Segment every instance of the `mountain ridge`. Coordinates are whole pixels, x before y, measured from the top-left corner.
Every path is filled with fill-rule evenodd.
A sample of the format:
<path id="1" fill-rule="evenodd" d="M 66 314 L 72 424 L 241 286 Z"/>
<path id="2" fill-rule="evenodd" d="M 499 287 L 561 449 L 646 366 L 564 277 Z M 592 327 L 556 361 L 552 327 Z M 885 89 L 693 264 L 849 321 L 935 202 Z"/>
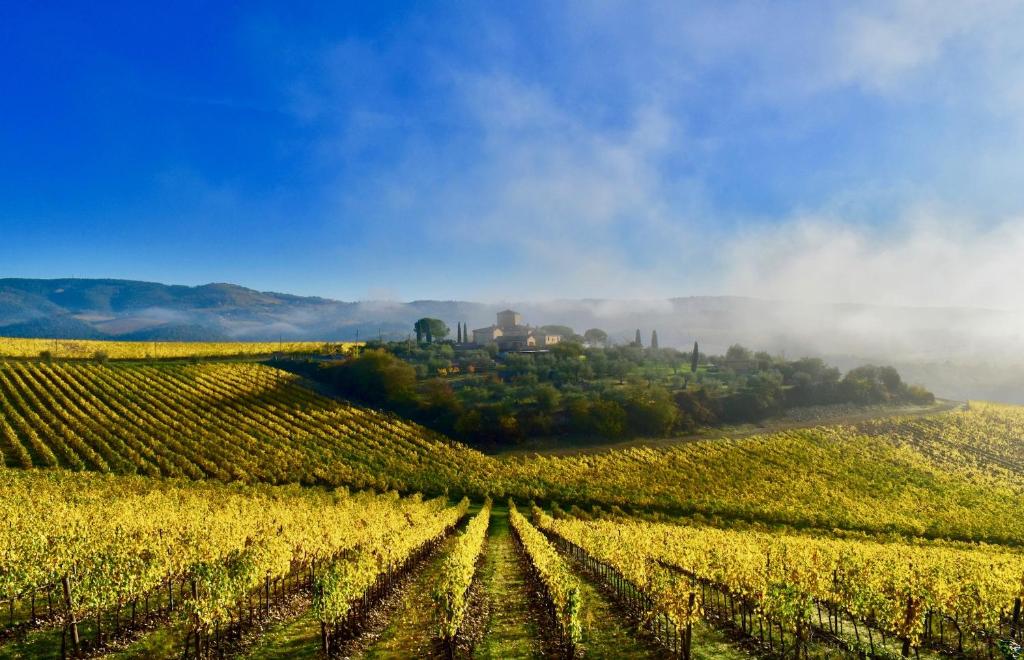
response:
<path id="1" fill-rule="evenodd" d="M 0 278 L 0 336 L 154 341 L 287 340 L 348 341 L 362 339 L 403 339 L 411 335 L 413 321 L 424 316 L 440 318 L 453 328 L 458 321 L 475 328 L 492 324 L 496 312 L 510 305 L 522 313 L 525 323 L 568 325 L 580 333 L 591 327 L 603 328 L 614 342 L 628 343 L 639 327 L 645 343 L 655 329 L 662 347 L 690 348 L 697 340 L 703 352 L 722 353 L 730 344 L 739 343 L 755 349 L 790 355 L 823 357 L 846 369 L 869 361 L 897 364 L 912 382 L 923 382 L 939 395 L 961 399 L 971 397 L 1024 403 L 1024 341 L 1024 313 L 976 308 L 897 307 L 842 303 L 803 303 L 767 300 L 743 296 L 693 296 L 643 300 L 585 299 L 486 303 L 460 300 L 351 301 L 256 290 L 225 282 L 191 286 L 121 279 L 58 278 L 54 279 Z M 997 380 L 964 369 L 963 365 L 1001 371 Z"/>

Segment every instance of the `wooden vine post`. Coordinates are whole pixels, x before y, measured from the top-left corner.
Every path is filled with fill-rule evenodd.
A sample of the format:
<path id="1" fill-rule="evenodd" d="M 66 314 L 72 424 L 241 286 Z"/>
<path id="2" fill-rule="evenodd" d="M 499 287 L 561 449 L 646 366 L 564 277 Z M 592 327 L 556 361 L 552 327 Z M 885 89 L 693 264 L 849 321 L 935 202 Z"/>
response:
<path id="1" fill-rule="evenodd" d="M 71 635 L 72 647 L 75 653 L 78 652 L 80 643 L 78 627 L 74 611 L 70 580 L 69 576 L 65 574 L 62 578 L 62 586 L 65 603 L 67 620 L 67 627 L 70 631 Z"/>
<path id="2" fill-rule="evenodd" d="M 685 660 L 691 660 L 692 636 L 692 618 L 695 607 L 695 594 L 692 590 L 689 595 L 688 604 L 688 613 L 683 642 L 683 656 Z"/>
<path id="3" fill-rule="evenodd" d="M 910 631 L 915 612 L 913 598 L 908 596 L 907 601 L 907 605 L 904 624 L 904 636 L 902 645 L 901 654 L 904 657 L 909 657 L 911 650 Z"/>

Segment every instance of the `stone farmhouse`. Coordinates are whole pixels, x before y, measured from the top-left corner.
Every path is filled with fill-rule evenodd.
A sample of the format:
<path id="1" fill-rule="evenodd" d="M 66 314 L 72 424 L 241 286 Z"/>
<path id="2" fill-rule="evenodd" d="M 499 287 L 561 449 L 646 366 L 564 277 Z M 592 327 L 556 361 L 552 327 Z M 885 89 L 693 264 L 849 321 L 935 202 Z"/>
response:
<path id="1" fill-rule="evenodd" d="M 496 324 L 483 328 L 473 330 L 472 338 L 474 343 L 482 346 L 492 344 L 496 344 L 499 350 L 505 352 L 539 349 L 557 344 L 563 339 L 560 335 L 548 334 L 528 325 L 522 325 L 522 315 L 512 310 L 505 310 L 497 313 Z"/>

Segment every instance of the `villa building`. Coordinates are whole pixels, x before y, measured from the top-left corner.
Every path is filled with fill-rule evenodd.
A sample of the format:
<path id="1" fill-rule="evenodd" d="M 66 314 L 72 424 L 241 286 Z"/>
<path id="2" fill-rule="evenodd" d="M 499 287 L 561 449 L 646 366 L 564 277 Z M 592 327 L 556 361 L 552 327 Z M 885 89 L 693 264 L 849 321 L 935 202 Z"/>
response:
<path id="1" fill-rule="evenodd" d="M 522 317 L 519 313 L 512 310 L 505 310 L 497 313 L 496 324 L 484 328 L 474 329 L 472 335 L 474 344 L 482 345 L 496 344 L 500 351 L 517 351 L 543 348 L 559 343 L 563 338 L 559 335 L 545 333 L 528 325 L 522 325 Z"/>

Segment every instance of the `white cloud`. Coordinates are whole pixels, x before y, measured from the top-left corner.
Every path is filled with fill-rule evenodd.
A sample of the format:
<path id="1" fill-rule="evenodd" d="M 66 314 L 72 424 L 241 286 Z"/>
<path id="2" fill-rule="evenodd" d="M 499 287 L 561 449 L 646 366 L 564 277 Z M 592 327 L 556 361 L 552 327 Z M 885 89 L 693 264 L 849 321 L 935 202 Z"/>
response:
<path id="1" fill-rule="evenodd" d="M 611 131 L 590 126 L 556 104 L 548 93 L 505 77 L 472 79 L 465 82 L 465 103 L 483 132 L 479 169 L 456 181 L 441 195 L 442 205 L 433 220 L 480 244 L 503 246 L 520 271 L 515 281 L 530 284 L 536 292 L 551 286 L 552 295 L 634 295 L 652 292 L 652 273 L 683 254 L 686 223 L 670 205 L 660 162 L 666 154 L 685 145 L 685 138 L 676 122 L 656 105 L 637 107 L 627 124 Z M 498 296 L 513 293 L 515 288 L 495 291 Z"/>
<path id="2" fill-rule="evenodd" d="M 920 211 L 885 228 L 852 225 L 832 218 L 814 217 L 803 218 L 738 237 L 721 256 L 723 281 L 728 290 L 747 295 L 788 300 L 920 306 L 953 306 L 1024 310 L 1024 296 L 1020 288 L 1024 278 L 1024 216 L 992 225 Z"/>
<path id="3" fill-rule="evenodd" d="M 679 102 L 658 85 L 632 94 L 633 115 L 628 125 L 611 129 L 579 119 L 569 107 L 560 107 L 553 91 L 503 76 L 474 79 L 466 88 L 468 101 L 485 132 L 484 173 L 471 192 L 488 200 L 487 209 L 468 219 L 478 241 L 503 241 L 541 272 L 557 274 L 559 292 L 623 295 L 690 293 L 701 290 L 806 300 L 874 302 L 886 304 L 1021 307 L 1016 283 L 1024 281 L 1024 217 L 994 223 L 988 214 L 955 212 L 940 206 L 921 210 L 928 188 L 879 180 L 833 190 L 823 209 L 889 185 L 895 208 L 912 209 L 887 227 L 862 226 L 823 210 L 801 219 L 770 218 L 764 231 L 730 238 L 713 229 L 718 213 L 707 205 L 700 178 L 667 177 L 665 159 L 703 155 L 672 107 Z M 797 91 L 788 78 L 798 80 L 799 94 L 819 94 L 854 85 L 877 96 L 915 94 L 918 101 L 970 89 L 983 97 L 955 99 L 960 103 L 993 103 L 1020 88 L 1024 75 L 1012 62 L 1018 47 L 1004 37 L 1021 23 L 1020 4 L 998 1 L 973 4 L 908 0 L 842 6 L 834 15 L 813 15 L 806 23 L 787 11 L 717 9 L 647 17 L 663 25 L 647 24 L 660 39 L 635 46 L 646 55 L 622 54 L 655 67 L 651 76 L 684 81 L 688 66 L 699 74 L 765 55 L 750 85 Z M 719 268 L 689 269 L 690 258 L 703 259 L 712 253 Z M 595 19 L 606 31 L 617 19 L 606 5 Z M 981 153 L 979 167 L 999 156 Z M 682 37 L 668 38 L 679 25 L 686 26 Z M 963 145 L 961 158 L 974 158 L 969 145 Z M 994 73 L 980 64 L 1003 67 Z M 694 44 L 707 47 L 698 56 Z"/>
<path id="4" fill-rule="evenodd" d="M 1001 36 L 1020 25 L 1020 3 L 1001 0 L 968 3 L 955 1 L 901 0 L 862 5 L 851 4 L 838 14 L 834 44 L 836 56 L 825 61 L 825 65 L 832 68 L 832 83 L 837 84 L 855 83 L 877 93 L 897 93 L 913 77 L 927 85 L 941 85 L 943 76 L 950 72 L 958 76 L 964 73 L 951 58 L 976 58 L 991 55 Z M 1016 75 L 1007 69 L 1006 74 Z"/>
<path id="5" fill-rule="evenodd" d="M 350 186 L 338 186 L 348 218 L 366 211 L 381 219 L 375 237 L 382 253 L 394 242 L 396 225 L 424 238 L 425 252 L 503 252 L 501 267 L 462 281 L 453 294 L 492 298 L 597 296 L 642 297 L 708 292 L 900 304 L 1017 306 L 1010 283 L 1022 279 L 1013 254 L 1024 246 L 1021 220 L 992 221 L 1016 201 L 1014 181 L 1021 170 L 1014 146 L 1024 145 L 1024 125 L 1012 108 L 1024 100 L 1019 37 L 1023 14 L 1018 3 L 996 1 L 976 3 L 887 0 L 852 4 L 709 3 L 687 4 L 584 3 L 554 17 L 565 25 L 547 26 L 549 34 L 564 35 L 560 77 L 511 66 L 523 35 L 492 21 L 482 39 L 499 41 L 500 56 L 488 60 L 486 44 L 479 62 L 452 61 L 433 51 L 431 71 L 419 82 L 438 95 L 426 108 L 383 102 L 390 85 L 358 73 L 364 68 L 383 79 L 395 56 L 345 44 L 328 53 L 324 82 L 293 88 L 295 110 L 302 118 L 343 115 L 345 119 L 327 149 L 355 163 L 363 153 L 337 144 L 377 145 L 394 139 L 399 157 Z M 787 207 L 809 209 L 803 218 L 792 220 L 788 210 L 755 220 L 765 231 L 734 235 L 745 219 L 726 215 L 713 203 L 714 168 L 705 168 L 725 142 L 735 153 L 767 148 L 757 142 L 773 131 L 821 135 L 821 149 L 832 148 L 826 134 L 850 127 L 830 124 L 849 91 L 901 103 L 909 100 L 908 123 L 936 121 L 935 143 L 943 143 L 946 116 L 936 120 L 929 105 L 951 104 L 968 108 L 948 146 L 907 156 L 907 171 L 934 154 L 938 164 L 904 176 L 898 163 L 878 177 L 861 163 L 826 162 L 837 171 L 813 204 L 802 199 L 786 199 Z M 851 223 L 850 208 L 914 208 L 936 196 L 947 205 L 960 196 L 969 201 L 953 211 L 917 212 L 883 230 Z M 429 124 L 452 119 L 466 122 L 446 143 L 432 140 Z M 994 149 L 960 142 L 976 117 Z M 997 197 L 1005 193 L 1004 209 L 964 212 L 974 200 Z M 337 86 L 354 107 L 336 108 L 332 84 Z M 384 288 L 401 282 L 380 265 Z M 897 144 L 902 134 L 864 137 Z M 687 125 L 693 114 L 713 127 Z M 1006 130 L 988 130 L 1001 120 Z"/>

